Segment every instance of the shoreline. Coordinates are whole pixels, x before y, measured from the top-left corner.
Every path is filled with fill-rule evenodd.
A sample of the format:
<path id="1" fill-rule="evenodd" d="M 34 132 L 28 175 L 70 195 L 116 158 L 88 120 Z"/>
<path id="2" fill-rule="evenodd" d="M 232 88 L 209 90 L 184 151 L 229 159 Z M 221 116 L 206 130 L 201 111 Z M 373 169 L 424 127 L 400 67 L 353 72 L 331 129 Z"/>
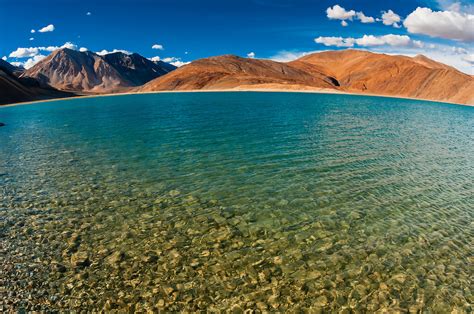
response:
<path id="1" fill-rule="evenodd" d="M 71 97 L 47 99 L 9 104 L 4 105 L 0 105 L 0 109 L 2 108 L 26 105 L 31 105 L 48 102 L 57 102 L 75 99 L 121 96 L 131 95 L 150 94 L 182 93 L 208 93 L 231 92 L 251 92 L 284 93 L 297 93 L 318 94 L 341 95 L 361 96 L 376 97 L 380 97 L 421 101 L 461 106 L 474 107 L 474 104 L 467 104 L 419 98 L 389 95 L 377 94 L 356 93 L 327 89 L 300 89 L 302 90 L 290 89 L 253 88 L 241 88 L 243 89 L 237 88 L 233 89 L 213 89 L 205 90 L 201 89 L 197 90 L 170 90 L 141 92 L 134 92 L 114 93 L 90 95 L 80 95 Z"/>

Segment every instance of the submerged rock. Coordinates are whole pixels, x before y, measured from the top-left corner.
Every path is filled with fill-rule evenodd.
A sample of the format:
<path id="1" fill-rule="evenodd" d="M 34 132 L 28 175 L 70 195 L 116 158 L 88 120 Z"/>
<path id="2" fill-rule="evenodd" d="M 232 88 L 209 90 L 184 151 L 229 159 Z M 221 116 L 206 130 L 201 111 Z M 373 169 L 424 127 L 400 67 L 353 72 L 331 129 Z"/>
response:
<path id="1" fill-rule="evenodd" d="M 79 251 L 72 255 L 70 260 L 72 265 L 75 267 L 86 267 L 90 265 L 90 262 L 88 253 L 83 251 Z"/>
<path id="2" fill-rule="evenodd" d="M 106 263 L 109 265 L 116 268 L 119 267 L 120 263 L 125 259 L 125 253 L 120 251 L 117 251 L 113 253 L 108 257 L 107 256 Z"/>

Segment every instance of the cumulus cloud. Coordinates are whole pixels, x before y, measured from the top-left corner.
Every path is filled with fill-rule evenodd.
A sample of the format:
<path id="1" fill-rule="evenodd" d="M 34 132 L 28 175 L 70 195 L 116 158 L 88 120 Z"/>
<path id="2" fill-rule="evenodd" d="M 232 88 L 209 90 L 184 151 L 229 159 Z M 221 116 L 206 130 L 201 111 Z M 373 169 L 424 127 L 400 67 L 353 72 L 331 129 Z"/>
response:
<path id="1" fill-rule="evenodd" d="M 415 46 L 422 43 L 418 41 L 415 45 L 415 42 L 411 40 L 409 36 L 403 35 L 388 34 L 388 35 L 379 36 L 369 35 L 365 35 L 360 38 L 355 38 L 349 37 L 345 38 L 341 37 L 321 37 L 315 38 L 315 42 L 326 46 L 347 47 L 352 47 L 356 45 L 358 46 L 365 47 L 381 46 L 385 45 L 394 46 L 408 46 L 412 45 Z"/>
<path id="2" fill-rule="evenodd" d="M 356 15 L 357 19 L 361 21 L 363 23 L 374 23 L 375 21 L 376 20 L 372 17 L 367 16 L 362 12 L 357 12 Z"/>
<path id="3" fill-rule="evenodd" d="M 462 59 L 467 62 L 474 66 L 474 53 L 469 54 L 465 55 Z"/>
<path id="4" fill-rule="evenodd" d="M 23 65 L 24 68 L 27 69 L 31 68 L 32 67 L 39 62 L 45 58 L 47 57 L 44 55 L 38 55 L 31 58 L 29 58 Z"/>
<path id="5" fill-rule="evenodd" d="M 83 47 L 79 48 L 80 53 L 81 52 L 85 52 L 89 50 L 88 49 L 84 47 Z"/>
<path id="6" fill-rule="evenodd" d="M 9 54 L 9 57 L 12 58 L 24 58 L 31 57 L 35 56 L 39 54 L 40 50 L 38 47 L 33 47 L 25 48 L 19 47 L 21 48 L 18 48 L 14 51 Z"/>
<path id="7" fill-rule="evenodd" d="M 47 51 L 51 52 L 59 49 L 66 48 L 74 50 L 77 50 L 77 45 L 74 44 L 70 42 L 67 42 L 61 46 L 53 46 L 43 47 L 39 47 L 38 46 L 39 50 Z"/>
<path id="8" fill-rule="evenodd" d="M 474 3 L 470 0 L 437 0 L 438 6 L 443 10 L 459 12 L 463 12 L 471 14 L 474 14 Z"/>
<path id="9" fill-rule="evenodd" d="M 34 37 L 30 37 L 29 40 L 32 41 L 34 40 Z"/>
<path id="10" fill-rule="evenodd" d="M 164 50 L 164 49 L 163 45 L 159 44 L 154 44 L 153 46 L 152 44 L 152 49 L 160 50 Z"/>
<path id="11" fill-rule="evenodd" d="M 173 65 L 177 67 L 181 67 L 182 66 L 191 63 L 189 62 L 183 62 L 180 58 L 174 57 L 166 57 L 168 58 L 164 58 L 162 61 Z"/>
<path id="12" fill-rule="evenodd" d="M 317 51 L 305 51 L 307 52 L 291 51 L 284 50 L 280 51 L 275 55 L 269 58 L 272 60 L 280 62 L 289 62 L 295 60 L 304 56 L 312 53 L 324 51 L 325 50 Z"/>
<path id="13" fill-rule="evenodd" d="M 37 55 L 30 58 L 23 62 L 11 62 L 11 64 L 18 67 L 22 67 L 26 69 L 28 69 L 32 67 L 39 62 L 45 58 L 47 57 L 44 55 Z"/>
<path id="14" fill-rule="evenodd" d="M 325 37 L 321 36 L 315 39 L 316 44 L 317 43 L 322 44 L 326 46 L 347 47 L 353 47 L 355 42 L 355 38 L 331 37 Z"/>
<path id="15" fill-rule="evenodd" d="M 157 62 L 161 60 L 162 59 L 158 56 L 154 56 L 156 57 L 149 58 L 150 61 Z"/>
<path id="16" fill-rule="evenodd" d="M 28 58 L 33 57 L 39 55 L 41 51 L 46 51 L 51 52 L 55 50 L 63 48 L 67 48 L 75 50 L 78 49 L 76 45 L 70 42 L 67 42 L 61 46 L 36 47 L 31 47 L 27 48 L 21 47 L 10 53 L 9 57 L 14 58 Z"/>
<path id="17" fill-rule="evenodd" d="M 400 24 L 398 24 L 401 20 L 400 16 L 391 10 L 387 10 L 389 11 L 382 11 L 382 21 L 384 25 L 391 26 L 389 25 L 396 27 L 396 28 L 400 28 Z"/>
<path id="18" fill-rule="evenodd" d="M 326 12 L 329 19 L 341 20 L 341 25 L 344 27 L 348 26 L 347 20 L 351 20 L 355 19 L 359 20 L 363 23 L 372 23 L 376 21 L 373 17 L 367 16 L 362 12 L 357 12 L 353 10 L 347 10 L 344 8 L 336 4 L 332 7 L 327 8 Z"/>
<path id="19" fill-rule="evenodd" d="M 344 8 L 338 5 L 335 5 L 332 7 L 327 8 L 326 12 L 329 19 L 346 20 L 348 20 L 346 19 L 352 20 L 353 18 L 356 14 L 357 13 L 353 10 L 348 11 Z"/>
<path id="20" fill-rule="evenodd" d="M 95 53 L 102 56 L 105 55 L 113 53 L 120 52 L 128 55 L 132 54 L 131 52 L 124 50 L 118 49 L 114 49 L 111 51 L 105 50 L 105 49 L 103 50 Z"/>
<path id="21" fill-rule="evenodd" d="M 87 12 L 86 14 L 87 16 L 91 16 L 93 14 L 91 12 Z"/>
<path id="22" fill-rule="evenodd" d="M 42 33 L 47 32 L 51 32 L 55 30 L 55 28 L 53 24 L 50 24 L 38 30 L 38 32 Z"/>
<path id="23" fill-rule="evenodd" d="M 403 24 L 410 33 L 422 34 L 430 36 L 469 42 L 474 41 L 474 15 L 452 11 L 432 11 L 431 9 L 418 7 L 417 9 L 408 15 Z"/>
<path id="24" fill-rule="evenodd" d="M 255 58 L 255 53 L 253 52 L 249 52 L 247 55 L 248 58 Z"/>
<path id="25" fill-rule="evenodd" d="M 3 56 L 2 59 L 2 60 L 6 61 L 7 60 L 7 56 Z"/>
<path id="26" fill-rule="evenodd" d="M 36 32 L 34 29 L 30 29 L 32 30 L 29 32 L 34 33 Z"/>
<path id="27" fill-rule="evenodd" d="M 387 34 L 389 35 L 377 36 L 369 35 L 365 35 L 361 38 L 356 39 L 357 45 L 366 47 L 373 46 L 389 45 L 392 46 L 407 46 L 413 43 L 408 35 L 401 35 Z"/>

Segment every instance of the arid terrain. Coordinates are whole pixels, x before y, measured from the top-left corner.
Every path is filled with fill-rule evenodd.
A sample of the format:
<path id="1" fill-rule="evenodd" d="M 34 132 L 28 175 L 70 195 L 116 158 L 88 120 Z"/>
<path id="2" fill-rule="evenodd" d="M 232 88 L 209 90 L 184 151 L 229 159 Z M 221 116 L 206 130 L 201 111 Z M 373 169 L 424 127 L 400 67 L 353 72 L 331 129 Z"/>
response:
<path id="1" fill-rule="evenodd" d="M 328 51 L 311 54 L 287 63 L 261 59 L 245 58 L 232 55 L 226 55 L 200 59 L 179 68 L 161 61 L 153 62 L 137 54 L 129 55 L 119 52 L 101 56 L 92 52 L 80 52 L 65 48 L 56 51 L 30 69 L 14 72 L 8 63 L 4 62 L 0 66 L 2 70 L 2 96 L 0 100 L 3 104 L 49 98 L 69 96 L 73 93 L 77 95 L 136 92 L 211 90 L 282 90 L 336 92 L 413 98 L 474 105 L 474 77 L 448 66 L 421 55 L 414 57 L 380 54 L 358 50 L 350 50 Z M 30 82 L 25 87 L 19 80 Z M 67 94 L 60 93 L 67 90 Z"/>

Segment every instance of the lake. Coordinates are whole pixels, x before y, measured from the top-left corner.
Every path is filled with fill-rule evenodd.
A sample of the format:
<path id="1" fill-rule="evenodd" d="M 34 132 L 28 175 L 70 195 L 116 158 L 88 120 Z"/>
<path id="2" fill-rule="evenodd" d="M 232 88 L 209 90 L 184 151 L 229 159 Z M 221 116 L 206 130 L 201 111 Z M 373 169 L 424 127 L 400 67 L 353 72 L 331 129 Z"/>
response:
<path id="1" fill-rule="evenodd" d="M 472 275 L 474 227 L 474 107 L 393 98 L 299 93 L 224 92 L 220 93 L 168 93 L 86 98 L 0 108 L 0 165 L 0 301 L 0 310 L 147 310 L 186 311 L 231 309 L 238 313 L 244 310 L 352 312 L 397 311 L 468 312 L 473 310 Z"/>

